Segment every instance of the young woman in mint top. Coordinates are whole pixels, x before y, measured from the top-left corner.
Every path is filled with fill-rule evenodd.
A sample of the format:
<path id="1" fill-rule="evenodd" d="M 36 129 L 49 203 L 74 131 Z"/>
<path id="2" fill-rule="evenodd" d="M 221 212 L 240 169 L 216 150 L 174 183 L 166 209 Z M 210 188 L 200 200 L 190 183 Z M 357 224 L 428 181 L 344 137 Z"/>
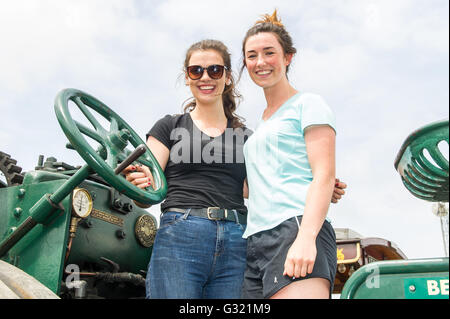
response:
<path id="1" fill-rule="evenodd" d="M 263 89 L 267 104 L 259 124 L 244 146 L 249 194 L 247 227 L 243 237 L 248 239 L 247 254 L 247 266 L 244 281 L 243 297 L 250 298 L 327 298 L 331 296 L 336 268 L 336 241 L 334 231 L 326 217 L 335 184 L 335 141 L 336 127 L 334 113 L 320 95 L 298 91 L 290 84 L 287 75 L 290 64 L 296 51 L 292 43 L 292 39 L 279 20 L 276 11 L 272 16 L 266 15 L 248 31 L 243 42 L 244 65 L 253 81 Z"/>

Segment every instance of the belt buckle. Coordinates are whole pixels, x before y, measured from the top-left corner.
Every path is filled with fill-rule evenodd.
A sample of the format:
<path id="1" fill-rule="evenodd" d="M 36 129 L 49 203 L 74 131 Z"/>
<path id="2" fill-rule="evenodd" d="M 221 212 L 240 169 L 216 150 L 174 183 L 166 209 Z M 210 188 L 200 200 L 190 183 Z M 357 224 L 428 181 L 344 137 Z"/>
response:
<path id="1" fill-rule="evenodd" d="M 223 219 L 219 217 L 211 217 L 211 211 L 209 210 L 214 209 L 220 209 L 220 207 L 208 207 L 207 210 L 207 218 L 211 220 L 219 220 Z M 224 217 L 226 220 L 227 216 L 227 209 L 225 209 L 225 213 Z"/>

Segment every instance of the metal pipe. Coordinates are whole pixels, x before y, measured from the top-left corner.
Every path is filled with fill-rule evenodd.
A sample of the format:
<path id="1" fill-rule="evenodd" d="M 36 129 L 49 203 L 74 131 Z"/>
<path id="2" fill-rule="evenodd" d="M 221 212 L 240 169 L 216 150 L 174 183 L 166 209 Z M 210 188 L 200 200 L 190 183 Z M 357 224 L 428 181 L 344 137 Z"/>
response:
<path id="1" fill-rule="evenodd" d="M 21 238 L 37 225 L 37 222 L 30 216 L 9 235 L 0 245 L 0 258 L 4 256 Z"/>

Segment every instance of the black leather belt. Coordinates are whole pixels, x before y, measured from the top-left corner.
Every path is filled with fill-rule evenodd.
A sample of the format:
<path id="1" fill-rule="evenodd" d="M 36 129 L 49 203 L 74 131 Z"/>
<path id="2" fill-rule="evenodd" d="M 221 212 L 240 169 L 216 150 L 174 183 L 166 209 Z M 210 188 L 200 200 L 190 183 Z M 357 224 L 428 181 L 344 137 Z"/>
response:
<path id="1" fill-rule="evenodd" d="M 168 208 L 163 211 L 165 212 L 176 212 L 185 214 L 189 211 L 189 215 L 206 218 L 210 220 L 216 220 L 220 221 L 221 220 L 232 221 L 236 222 L 240 224 L 247 224 L 247 213 L 239 211 L 235 209 L 225 209 L 217 207 L 209 207 L 207 208 L 199 208 L 201 209 L 195 208 L 190 209 L 174 208 Z"/>

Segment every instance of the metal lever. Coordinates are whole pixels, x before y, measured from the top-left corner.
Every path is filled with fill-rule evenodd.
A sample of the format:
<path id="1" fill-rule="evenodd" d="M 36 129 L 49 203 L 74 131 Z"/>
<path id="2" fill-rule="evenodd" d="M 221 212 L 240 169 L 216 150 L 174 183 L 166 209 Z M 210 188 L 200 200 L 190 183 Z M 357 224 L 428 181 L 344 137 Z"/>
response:
<path id="1" fill-rule="evenodd" d="M 146 152 L 146 147 L 144 144 L 140 144 L 142 145 L 137 146 L 135 150 L 132 152 L 131 152 L 129 156 L 117 166 L 114 172 L 116 175 L 121 173 L 125 168 Z"/>

